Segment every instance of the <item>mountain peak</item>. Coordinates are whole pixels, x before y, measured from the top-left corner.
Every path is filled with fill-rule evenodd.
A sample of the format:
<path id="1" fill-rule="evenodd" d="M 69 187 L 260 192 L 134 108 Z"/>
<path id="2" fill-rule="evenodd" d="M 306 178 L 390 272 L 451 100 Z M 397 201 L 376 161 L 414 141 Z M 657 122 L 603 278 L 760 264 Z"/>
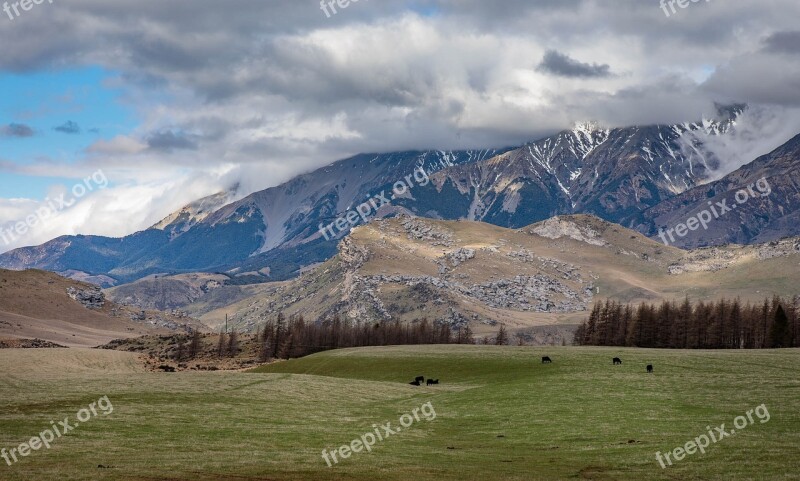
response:
<path id="1" fill-rule="evenodd" d="M 179 235 L 187 231 L 196 224 L 201 222 L 216 211 L 235 200 L 236 195 L 239 189 L 238 183 L 228 189 L 192 202 L 186 205 L 179 210 L 172 213 L 151 227 L 151 229 L 169 231 L 172 237 Z"/>

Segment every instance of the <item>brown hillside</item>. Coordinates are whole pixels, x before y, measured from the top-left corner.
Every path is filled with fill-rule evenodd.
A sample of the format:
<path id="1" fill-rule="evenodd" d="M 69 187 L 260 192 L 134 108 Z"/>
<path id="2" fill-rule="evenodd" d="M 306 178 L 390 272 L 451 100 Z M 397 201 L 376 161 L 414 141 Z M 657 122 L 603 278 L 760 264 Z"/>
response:
<path id="1" fill-rule="evenodd" d="M 187 325 L 199 325 L 196 321 L 167 314 L 150 312 L 145 314 L 143 320 L 139 310 L 121 306 L 108 301 L 100 309 L 90 309 L 68 295 L 68 289 L 91 290 L 94 286 L 61 277 L 55 274 L 39 270 L 17 271 L 0 270 L 0 338 L 24 339 L 37 338 L 72 347 L 96 346 L 121 337 L 132 337 L 160 332 L 168 333 L 176 329 L 183 329 Z"/>
<path id="2" fill-rule="evenodd" d="M 663 299 L 716 299 L 723 296 L 757 301 L 773 294 L 792 297 L 800 284 L 800 243 L 793 239 L 756 246 L 732 246 L 686 251 L 665 246 L 624 227 L 586 215 L 556 217 L 515 231 L 483 223 L 403 217 L 376 221 L 358 228 L 340 243 L 338 256 L 293 281 L 272 284 L 261 294 L 208 314 L 216 317 L 233 312 L 232 324 L 249 331 L 280 311 L 313 319 L 339 314 L 355 320 L 375 322 L 388 319 L 411 321 L 415 319 L 443 320 L 454 325 L 469 323 L 478 334 L 497 332 L 499 322 L 536 338 L 542 327 L 577 323 L 587 316 L 586 309 L 608 298 L 623 302 L 657 301 Z"/>

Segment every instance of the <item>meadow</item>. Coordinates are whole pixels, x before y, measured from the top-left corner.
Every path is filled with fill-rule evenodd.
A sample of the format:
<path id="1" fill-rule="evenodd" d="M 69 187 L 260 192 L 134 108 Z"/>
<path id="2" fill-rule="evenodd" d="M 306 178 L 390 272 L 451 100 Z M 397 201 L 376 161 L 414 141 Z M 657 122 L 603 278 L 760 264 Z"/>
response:
<path id="1" fill-rule="evenodd" d="M 0 480 L 39 480 L 429 480 L 781 480 L 800 479 L 800 350 L 702 351 L 559 347 L 545 348 L 447 345 L 367 348 L 333 351 L 240 372 L 147 373 L 132 353 L 76 349 L 43 350 L 0 350 L 0 448 L 12 449 L 62 419 L 106 395 L 113 405 L 113 413 L 83 422 L 70 433 L 9 466 L 0 458 Z M 396 430 L 401 416 L 427 403 L 435 410 L 435 419 L 416 422 L 396 434 L 329 467 L 322 456 L 390 421 Z M 724 423 L 729 432 L 736 418 L 763 404 L 769 413 L 768 423 L 756 417 L 753 424 L 664 469 L 656 460 L 656 452 L 667 453 Z M 415 387 L 408 384 L 417 374 L 440 379 L 441 385 Z M 552 357 L 553 364 L 540 364 L 543 354 Z M 611 366 L 615 355 L 623 359 L 622 366 Z M 651 362 L 656 372 L 647 375 L 644 367 Z"/>

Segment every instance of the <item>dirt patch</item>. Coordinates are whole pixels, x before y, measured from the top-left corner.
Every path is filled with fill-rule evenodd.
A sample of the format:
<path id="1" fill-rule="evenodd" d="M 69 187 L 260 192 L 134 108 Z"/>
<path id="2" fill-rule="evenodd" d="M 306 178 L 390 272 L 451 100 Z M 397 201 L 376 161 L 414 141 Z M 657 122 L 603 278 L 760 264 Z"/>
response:
<path id="1" fill-rule="evenodd" d="M 67 346 L 60 345 L 55 343 L 37 338 L 38 339 L 0 339 L 0 349 L 32 349 L 55 348 L 67 348 Z"/>

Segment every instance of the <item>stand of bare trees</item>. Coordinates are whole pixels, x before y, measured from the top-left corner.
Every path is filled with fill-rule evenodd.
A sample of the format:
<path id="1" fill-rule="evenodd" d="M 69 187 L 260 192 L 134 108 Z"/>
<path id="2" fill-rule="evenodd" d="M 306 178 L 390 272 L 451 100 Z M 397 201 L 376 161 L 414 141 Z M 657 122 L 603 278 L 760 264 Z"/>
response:
<path id="1" fill-rule="evenodd" d="M 308 322 L 301 316 L 292 316 L 287 318 L 280 312 L 274 320 L 268 320 L 259 332 L 257 337 L 259 344 L 259 361 L 264 362 L 272 358 L 286 359 L 300 357 L 323 351 L 342 348 L 394 345 L 441 344 L 474 344 L 474 334 L 468 326 L 454 330 L 450 325 L 442 323 L 433 324 L 426 319 L 409 323 L 402 323 L 398 321 L 389 321 L 374 323 L 351 322 L 337 317 L 316 322 Z"/>
<path id="2" fill-rule="evenodd" d="M 700 301 L 693 305 L 686 298 L 681 304 L 666 301 L 659 305 L 643 303 L 637 307 L 609 301 L 595 305 L 588 319 L 581 324 L 575 334 L 575 345 L 647 347 L 654 348 L 723 349 L 748 349 L 800 347 L 800 298 L 796 297 L 790 301 L 775 297 L 758 304 L 743 303 L 738 299 L 707 303 Z"/>

